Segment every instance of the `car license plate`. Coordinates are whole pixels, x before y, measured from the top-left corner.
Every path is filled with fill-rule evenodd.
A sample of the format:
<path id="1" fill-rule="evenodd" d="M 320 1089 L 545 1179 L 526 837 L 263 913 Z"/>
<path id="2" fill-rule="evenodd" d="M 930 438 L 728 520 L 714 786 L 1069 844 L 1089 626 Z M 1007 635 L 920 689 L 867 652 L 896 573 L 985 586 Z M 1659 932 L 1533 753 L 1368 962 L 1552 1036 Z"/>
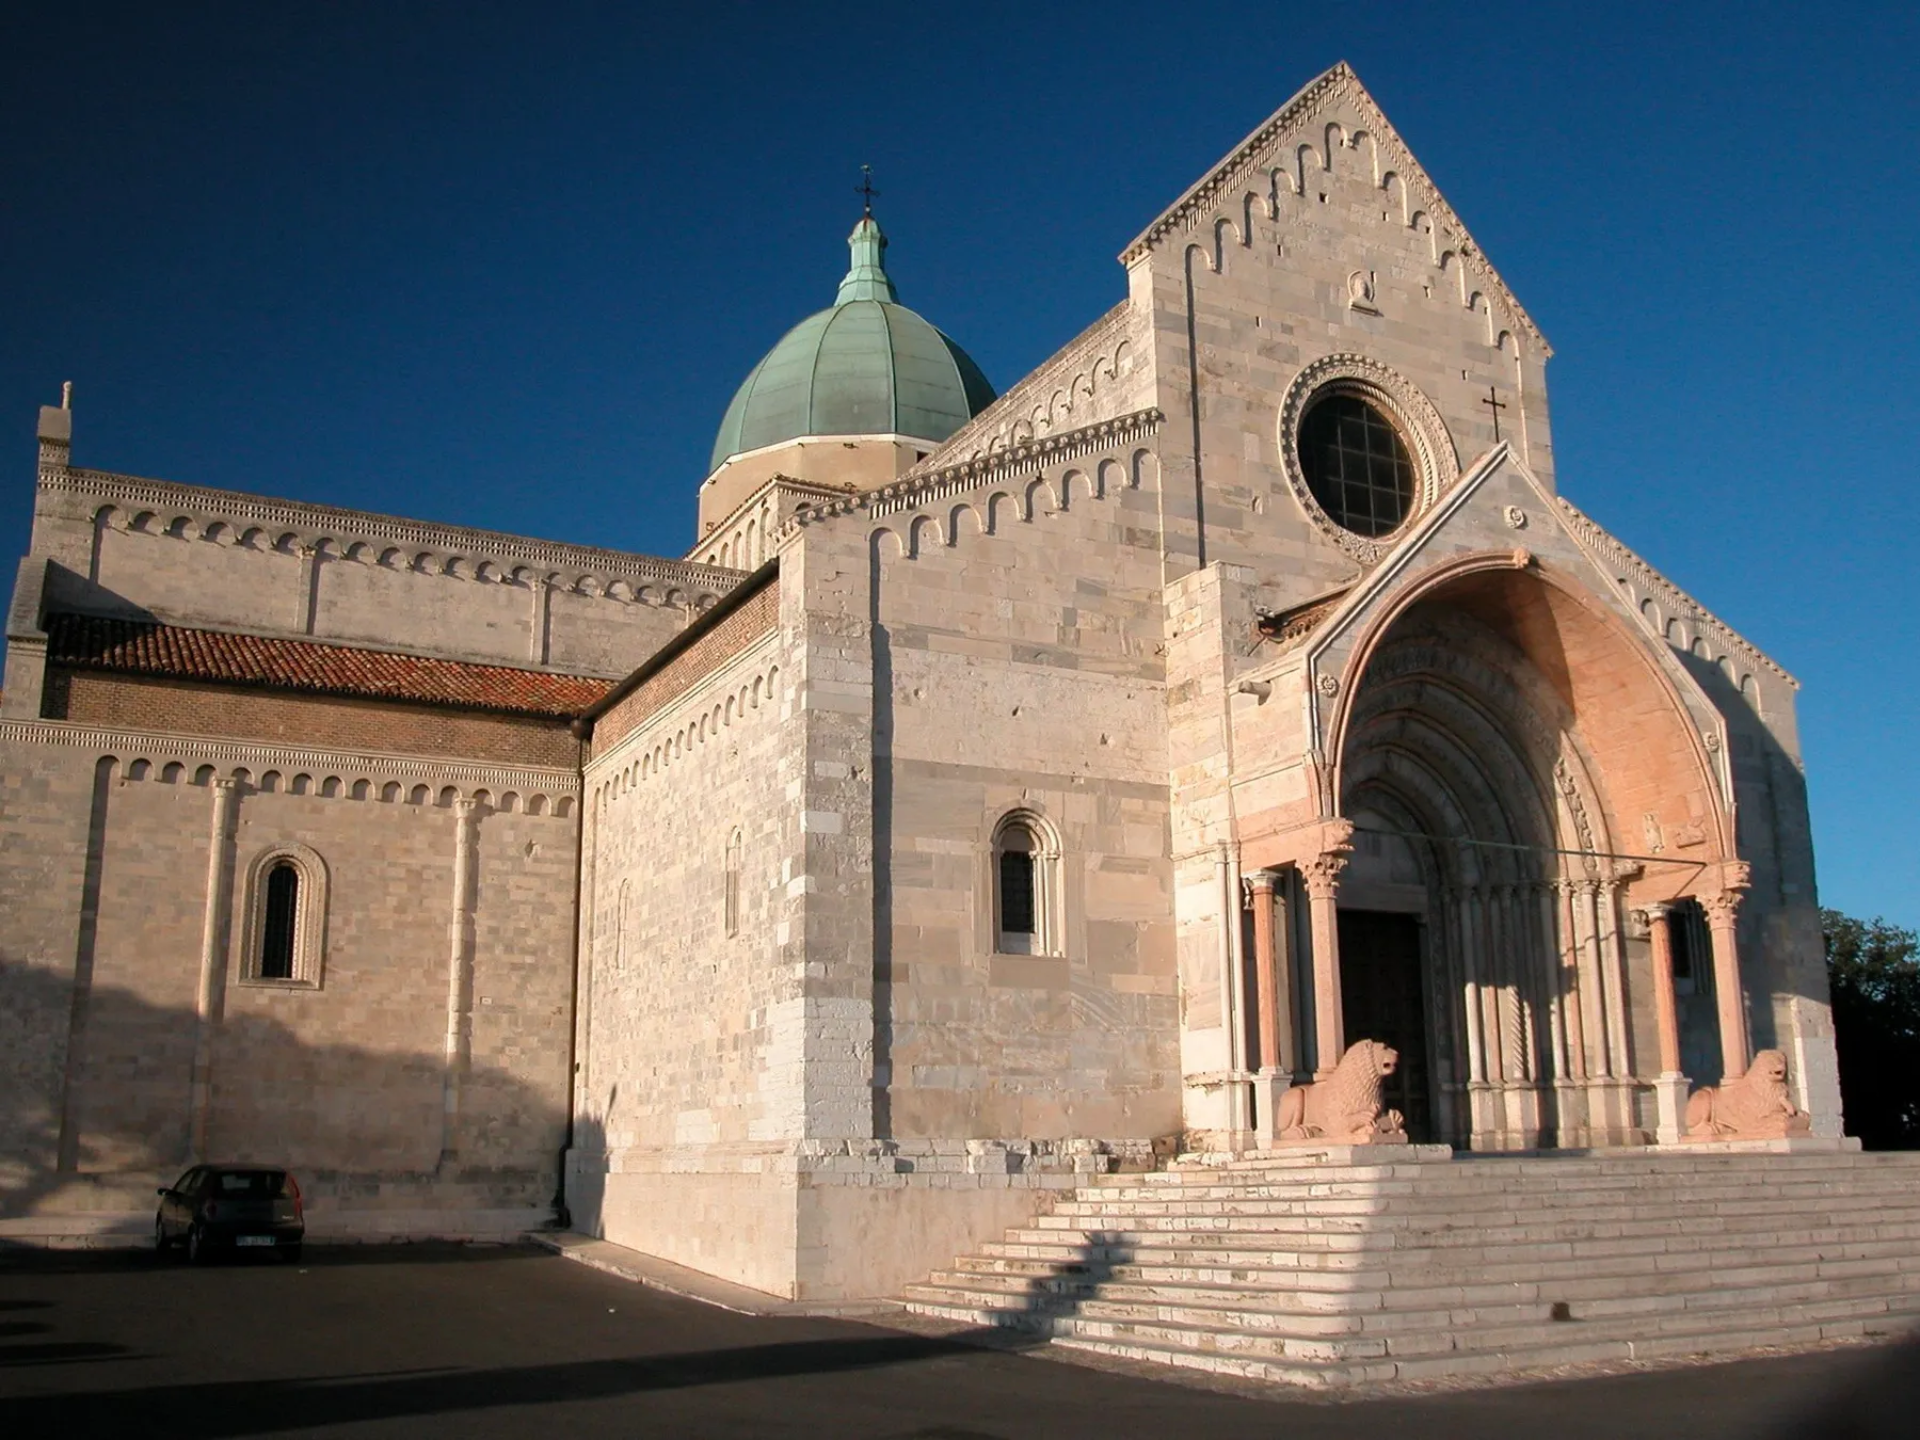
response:
<path id="1" fill-rule="evenodd" d="M 261 1246 L 272 1247 L 276 1242 L 275 1237 L 258 1235 L 250 1236 L 237 1236 L 234 1243 L 238 1246 Z"/>

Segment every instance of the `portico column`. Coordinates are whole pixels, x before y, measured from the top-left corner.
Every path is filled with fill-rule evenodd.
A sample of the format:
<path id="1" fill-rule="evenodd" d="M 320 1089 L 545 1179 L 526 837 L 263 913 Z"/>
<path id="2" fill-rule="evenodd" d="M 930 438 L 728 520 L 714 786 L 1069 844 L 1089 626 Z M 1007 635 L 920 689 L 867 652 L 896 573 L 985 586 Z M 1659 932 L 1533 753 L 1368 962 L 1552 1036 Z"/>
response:
<path id="1" fill-rule="evenodd" d="M 1737 913 L 1742 891 L 1729 888 L 1714 895 L 1699 897 L 1710 929 L 1723 1066 L 1722 1084 L 1745 1075 L 1750 1056 L 1745 1007 L 1737 947 Z"/>
<path id="2" fill-rule="evenodd" d="M 1556 988 L 1567 1038 L 1568 1064 L 1567 1073 L 1570 1079 L 1585 1081 L 1588 1069 L 1584 1024 L 1577 914 L 1577 881 L 1563 877 L 1554 883 L 1559 902 L 1556 915 L 1560 931 L 1560 968 Z"/>
<path id="3" fill-rule="evenodd" d="M 1655 1083 L 1658 1117 L 1657 1138 L 1661 1144 L 1678 1144 L 1684 1137 L 1684 1116 L 1688 1085 L 1682 1070 L 1676 994 L 1674 990 L 1670 906 L 1658 903 L 1644 907 L 1650 934 L 1657 1039 L 1661 1072 Z"/>
<path id="4" fill-rule="evenodd" d="M 1308 894 L 1311 927 L 1316 1048 L 1316 1079 L 1329 1075 L 1342 1057 L 1344 1038 L 1336 899 L 1339 876 L 1349 860 L 1344 847 L 1304 860 L 1298 867 Z"/>
<path id="5" fill-rule="evenodd" d="M 1252 910 L 1258 1046 L 1255 1064 L 1256 1129 L 1259 1143 L 1266 1146 L 1279 1138 L 1278 1114 L 1281 1098 L 1292 1079 L 1291 1057 L 1283 1054 L 1282 1028 L 1288 1024 L 1283 989 L 1290 982 L 1276 934 L 1276 872 L 1260 869 L 1247 877 L 1247 889 Z"/>
<path id="6" fill-rule="evenodd" d="M 1247 877 L 1252 910 L 1259 1051 L 1257 1069 L 1271 1070 L 1277 1067 L 1279 1051 L 1279 1006 L 1275 968 L 1276 956 L 1274 917 L 1275 874 L 1269 870 L 1258 870 Z"/>

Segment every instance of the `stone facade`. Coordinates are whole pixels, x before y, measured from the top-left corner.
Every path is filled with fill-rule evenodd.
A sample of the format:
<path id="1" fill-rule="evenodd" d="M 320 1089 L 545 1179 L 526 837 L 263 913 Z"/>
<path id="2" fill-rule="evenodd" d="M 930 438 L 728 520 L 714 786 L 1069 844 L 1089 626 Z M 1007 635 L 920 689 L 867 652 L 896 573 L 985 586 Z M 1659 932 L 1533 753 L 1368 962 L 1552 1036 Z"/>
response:
<path id="1" fill-rule="evenodd" d="M 5 1181 L 9 1214 L 89 1205 L 194 1153 L 267 1153 L 324 1175 L 343 1228 L 501 1228 L 545 1213 L 556 1182 L 576 1227 L 781 1295 L 826 1299 L 894 1292 L 1098 1172 L 1150 1168 L 1177 1149 L 1242 1153 L 1294 1143 L 1340 1087 L 1285 1100 L 1369 1040 L 1371 1114 L 1339 1132 L 1491 1150 L 1681 1143 L 1689 1087 L 1737 1079 L 1756 1050 L 1781 1053 L 1789 1108 L 1831 1145 L 1841 1129 L 1791 678 L 1558 495 L 1545 384 L 1548 345 L 1350 72 L 1338 66 L 1300 93 L 1127 247 L 1125 299 L 935 449 L 860 437 L 852 470 L 817 436 L 787 474 L 766 453 L 707 490 L 692 561 L 627 556 L 71 469 L 65 411 L 48 412 L 34 540 L 11 611 L 4 711 L 7 1024 L 23 1165 Z M 575 714 L 94 670 L 47 662 L 47 616 L 70 611 L 619 682 Z M 1406 452 L 1405 515 L 1369 534 L 1327 511 L 1301 457 L 1309 412 L 1328 394 L 1362 398 Z M 261 857 L 301 862 L 326 901 L 316 984 L 249 979 Z"/>

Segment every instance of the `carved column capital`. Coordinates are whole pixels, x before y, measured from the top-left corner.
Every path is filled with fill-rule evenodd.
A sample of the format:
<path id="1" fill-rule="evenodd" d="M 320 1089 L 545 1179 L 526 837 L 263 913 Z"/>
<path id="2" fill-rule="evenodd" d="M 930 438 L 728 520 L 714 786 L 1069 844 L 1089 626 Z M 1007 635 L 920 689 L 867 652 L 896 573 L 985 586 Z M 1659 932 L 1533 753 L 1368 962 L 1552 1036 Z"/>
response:
<path id="1" fill-rule="evenodd" d="M 1264 869 L 1248 873 L 1244 878 L 1244 885 L 1249 898 L 1270 897 L 1274 893 L 1279 876 L 1274 870 Z"/>
<path id="2" fill-rule="evenodd" d="M 1350 847 L 1342 847 L 1298 862 L 1297 867 L 1310 897 L 1317 900 L 1330 900 L 1336 895 L 1340 876 L 1346 867 L 1350 857 Z"/>
<path id="3" fill-rule="evenodd" d="M 1724 890 L 1713 894 L 1696 897 L 1707 917 L 1710 927 L 1731 926 L 1736 922 L 1739 907 L 1744 895 L 1743 890 Z"/>

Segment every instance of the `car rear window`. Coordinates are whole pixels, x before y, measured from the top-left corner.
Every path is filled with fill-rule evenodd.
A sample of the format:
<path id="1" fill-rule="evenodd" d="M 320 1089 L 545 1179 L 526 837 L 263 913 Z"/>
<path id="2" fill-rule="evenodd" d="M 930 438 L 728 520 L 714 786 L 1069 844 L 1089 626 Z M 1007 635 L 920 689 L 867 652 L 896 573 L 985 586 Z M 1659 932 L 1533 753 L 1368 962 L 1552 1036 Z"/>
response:
<path id="1" fill-rule="evenodd" d="M 210 1188 L 217 1195 L 234 1198 L 276 1198 L 286 1193 L 286 1172 L 274 1170 L 235 1170 L 216 1172 L 211 1178 Z"/>

